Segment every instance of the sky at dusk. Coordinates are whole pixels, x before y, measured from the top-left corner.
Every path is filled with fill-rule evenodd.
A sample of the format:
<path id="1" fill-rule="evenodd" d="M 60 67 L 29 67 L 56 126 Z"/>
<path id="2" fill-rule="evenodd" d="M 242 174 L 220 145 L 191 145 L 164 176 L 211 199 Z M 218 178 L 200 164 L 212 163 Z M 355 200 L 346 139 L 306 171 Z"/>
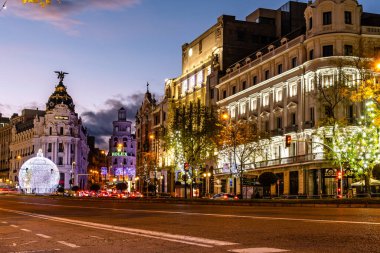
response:
<path id="1" fill-rule="evenodd" d="M 127 106 L 129 119 L 133 119 L 142 97 L 146 90 L 146 82 L 150 83 L 150 90 L 155 93 L 163 94 L 164 79 L 179 76 L 181 72 L 181 45 L 190 42 L 216 23 L 217 17 L 223 14 L 234 15 L 237 19 L 244 20 L 246 16 L 259 7 L 278 9 L 286 0 L 68 0 L 61 0 L 61 5 L 53 0 L 51 5 L 43 8 L 36 4 L 22 4 L 22 0 L 7 0 L 7 9 L 0 11 L 0 113 L 9 118 L 14 113 L 20 113 L 23 108 L 37 108 L 45 109 L 45 104 L 58 82 L 55 70 L 61 70 L 69 73 L 63 81 L 76 106 L 76 111 L 84 120 L 92 135 L 103 136 L 111 132 L 111 122 L 116 119 L 118 109 L 122 106 Z M 376 0 L 359 1 L 367 12 L 380 13 L 380 1 Z M 5 0 L 0 0 L 2 6 Z"/>

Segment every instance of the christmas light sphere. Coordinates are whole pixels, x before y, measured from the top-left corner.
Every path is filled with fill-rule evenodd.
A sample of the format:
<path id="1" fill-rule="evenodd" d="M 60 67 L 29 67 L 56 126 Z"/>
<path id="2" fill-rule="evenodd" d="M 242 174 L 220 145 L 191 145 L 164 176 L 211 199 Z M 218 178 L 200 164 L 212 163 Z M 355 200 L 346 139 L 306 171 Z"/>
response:
<path id="1" fill-rule="evenodd" d="M 30 194 L 44 194 L 51 193 L 56 191 L 59 183 L 60 175 L 59 171 L 55 163 L 54 164 L 51 160 L 44 157 L 41 149 L 37 152 L 37 156 L 26 161 L 21 167 L 19 174 L 19 183 L 20 187 L 25 193 Z"/>

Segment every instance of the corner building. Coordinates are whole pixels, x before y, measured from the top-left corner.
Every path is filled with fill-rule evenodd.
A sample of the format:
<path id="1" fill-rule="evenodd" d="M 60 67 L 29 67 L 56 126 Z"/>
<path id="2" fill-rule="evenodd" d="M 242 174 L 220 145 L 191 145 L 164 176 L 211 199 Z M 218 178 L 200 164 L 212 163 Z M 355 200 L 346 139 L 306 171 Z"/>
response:
<path id="1" fill-rule="evenodd" d="M 23 110 L 21 116 L 15 116 L 11 118 L 11 122 L 12 128 L 11 133 L 10 156 L 10 179 L 18 185 L 18 175 L 21 165 L 27 160 L 35 156 L 38 149 L 42 149 L 44 156 L 54 162 L 58 167 L 60 174 L 60 179 L 59 184 L 66 189 L 76 185 L 83 189 L 87 187 L 87 177 L 88 155 L 89 149 L 87 143 L 87 132 L 83 125 L 81 120 L 75 112 L 75 106 L 71 97 L 67 92 L 66 88 L 61 80 L 55 88 L 54 93 L 50 96 L 46 105 L 46 111 L 33 110 L 27 109 Z"/>
<path id="2" fill-rule="evenodd" d="M 356 0 L 318 0 L 310 2 L 304 12 L 304 23 L 301 30 L 289 34 L 259 50 L 243 58 L 228 68 L 217 84 L 218 96 L 217 104 L 220 109 L 229 113 L 231 120 L 252 120 L 260 133 L 264 133 L 270 141 L 267 147 L 267 158 L 246 165 L 246 177 L 256 178 L 262 173 L 268 171 L 275 173 L 279 179 L 278 185 L 272 185 L 272 194 L 287 195 L 333 195 L 336 191 L 335 177 L 338 171 L 323 157 L 323 149 L 314 146 L 309 142 L 318 141 L 313 134 L 329 112 L 318 99 L 318 85 L 325 86 L 330 85 L 339 78 L 339 68 L 336 63 L 361 57 L 371 59 L 380 57 L 380 14 L 364 13 L 361 5 Z M 215 185 L 215 192 L 229 192 L 229 158 L 220 156 L 215 174 L 217 178 Z M 339 118 L 343 118 L 352 123 L 360 116 L 363 108 L 361 103 L 350 103 L 339 109 Z M 360 79 L 357 69 L 348 67 L 344 69 L 347 80 L 353 84 Z M 294 141 L 289 148 L 285 148 L 285 135 L 290 135 Z"/>

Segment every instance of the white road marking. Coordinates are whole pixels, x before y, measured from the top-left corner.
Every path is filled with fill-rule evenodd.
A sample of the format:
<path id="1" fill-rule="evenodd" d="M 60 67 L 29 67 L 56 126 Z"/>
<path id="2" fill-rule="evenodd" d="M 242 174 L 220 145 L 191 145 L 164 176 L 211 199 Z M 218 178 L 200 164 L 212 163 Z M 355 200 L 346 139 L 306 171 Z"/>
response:
<path id="1" fill-rule="evenodd" d="M 280 249 L 272 248 L 247 248 L 245 249 L 238 249 L 228 250 L 229 252 L 242 253 L 271 253 L 284 252 L 288 252 L 289 250 Z"/>
<path id="2" fill-rule="evenodd" d="M 184 244 L 195 245 L 202 247 L 224 246 L 231 245 L 236 245 L 237 243 L 230 242 L 189 236 L 172 234 L 160 232 L 138 229 L 116 226 L 102 224 L 98 223 L 88 222 L 63 218 L 32 213 L 14 210 L 0 208 L 0 210 L 12 213 L 48 220 L 69 224 L 97 229 L 105 230 L 120 233 L 129 234 L 133 235 L 164 240 L 169 241 L 176 242 Z"/>
<path id="3" fill-rule="evenodd" d="M 0 240 L 7 240 L 18 239 L 21 237 L 12 237 L 8 238 L 0 238 Z"/>
<path id="4" fill-rule="evenodd" d="M 3 221 L 0 223 L 7 224 L 9 222 Z"/>
<path id="5" fill-rule="evenodd" d="M 57 242 L 69 247 L 74 248 L 79 248 L 80 246 L 70 243 L 63 241 L 57 241 Z"/>
<path id="6" fill-rule="evenodd" d="M 44 252 L 59 251 L 61 250 L 59 249 L 55 249 L 51 250 L 36 250 L 26 251 L 10 252 L 8 253 L 31 253 Z"/>
<path id="7" fill-rule="evenodd" d="M 100 239 L 104 239 L 104 238 L 97 236 L 90 235 L 89 237 Z"/>
<path id="8" fill-rule="evenodd" d="M 52 237 L 47 235 L 41 234 L 35 234 L 38 236 L 46 239 L 50 239 Z"/>
<path id="9" fill-rule="evenodd" d="M 81 209 L 91 209 L 108 210 L 117 211 L 140 212 L 151 213 L 174 214 L 185 215 L 204 216 L 222 218 L 242 218 L 249 219 L 268 220 L 272 220 L 295 221 L 305 222 L 326 223 L 333 223 L 346 224 L 369 225 L 380 225 L 380 222 L 353 221 L 341 220 L 326 220 L 318 219 L 296 218 L 279 217 L 259 216 L 233 215 L 224 214 L 202 213 L 191 212 L 171 211 L 150 210 L 138 209 L 127 209 L 92 207 L 76 206 L 49 204 L 34 203 L 24 202 L 16 202 L 19 203 L 34 205 L 41 205 L 61 207 L 67 207 Z"/>
<path id="10" fill-rule="evenodd" d="M 18 228 L 20 226 L 14 225 L 13 224 L 9 226 L 12 226 L 10 227 Z"/>
<path id="11" fill-rule="evenodd" d="M 19 229 L 25 232 L 31 232 L 31 230 L 27 229 Z"/>
<path id="12" fill-rule="evenodd" d="M 23 245 L 33 244 L 32 243 L 38 242 L 36 241 L 31 241 L 29 242 L 24 243 L 18 245 L 20 246 Z"/>

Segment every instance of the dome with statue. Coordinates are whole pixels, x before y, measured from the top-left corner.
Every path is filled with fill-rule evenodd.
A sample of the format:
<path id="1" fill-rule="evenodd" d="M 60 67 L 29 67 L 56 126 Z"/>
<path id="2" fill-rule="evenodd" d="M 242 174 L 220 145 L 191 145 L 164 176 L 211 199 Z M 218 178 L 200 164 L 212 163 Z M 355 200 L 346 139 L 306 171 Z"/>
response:
<path id="1" fill-rule="evenodd" d="M 70 110 L 74 112 L 75 110 L 75 106 L 71 97 L 67 92 L 67 88 L 66 87 L 63 83 L 64 76 L 68 74 L 68 73 L 60 71 L 55 71 L 58 75 L 59 83 L 55 88 L 55 89 L 54 93 L 50 96 L 48 101 L 46 104 L 46 108 L 47 110 L 51 110 L 58 104 L 63 104 L 67 105 Z"/>
<path id="2" fill-rule="evenodd" d="M 60 175 L 59 171 L 55 163 L 54 164 L 51 160 L 44 157 L 41 149 L 37 152 L 37 156 L 26 161 L 21 167 L 19 174 L 19 181 L 20 189 L 24 191 L 24 193 L 31 194 L 41 194 L 52 193 L 56 191 L 59 183 Z"/>

